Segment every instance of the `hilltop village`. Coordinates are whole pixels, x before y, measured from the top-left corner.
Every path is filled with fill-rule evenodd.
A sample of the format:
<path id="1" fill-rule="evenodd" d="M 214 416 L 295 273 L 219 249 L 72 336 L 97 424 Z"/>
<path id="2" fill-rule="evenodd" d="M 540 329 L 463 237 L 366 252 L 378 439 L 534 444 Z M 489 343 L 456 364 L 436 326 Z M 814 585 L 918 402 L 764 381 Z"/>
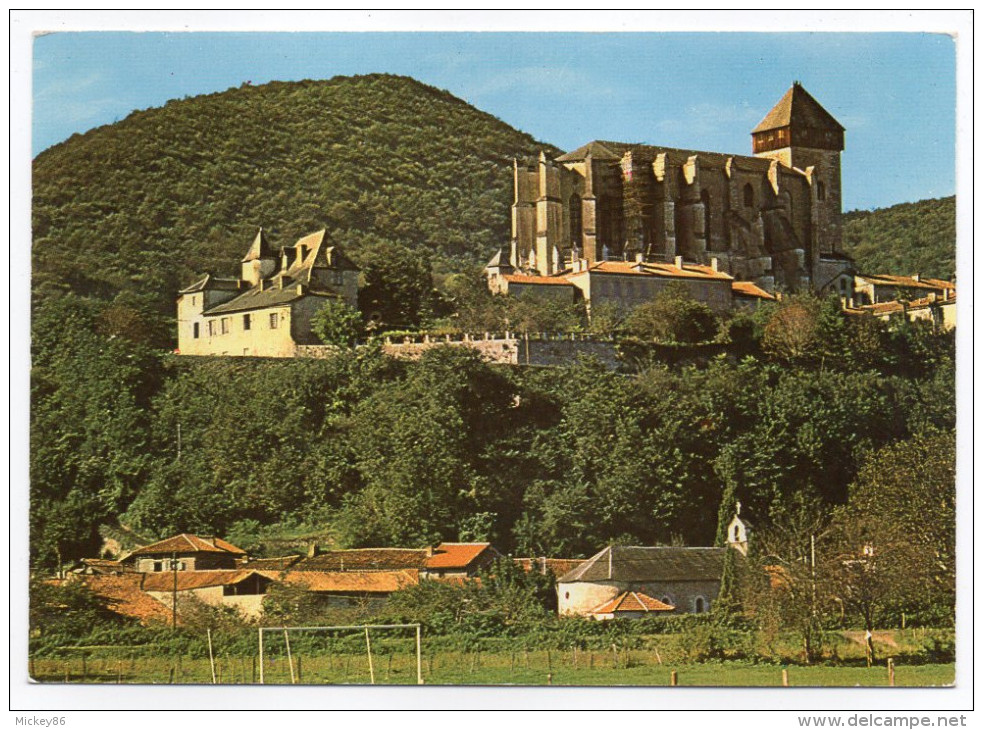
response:
<path id="1" fill-rule="evenodd" d="M 955 326 L 955 284 L 925 277 L 859 273 L 842 250 L 841 155 L 846 130 L 797 82 L 751 132 L 753 155 L 732 155 L 597 140 L 551 160 L 543 152 L 531 167 L 515 161 L 511 244 L 495 254 L 485 267 L 488 290 L 497 295 L 582 305 L 587 315 L 605 304 L 624 312 L 654 300 L 671 285 L 718 314 L 773 301 L 787 293 L 804 292 L 837 297 L 850 315 L 928 320 L 943 330 Z M 328 299 L 357 307 L 359 269 L 319 230 L 275 252 L 261 229 L 243 257 L 236 279 L 209 275 L 178 293 L 178 352 L 187 355 L 290 357 L 318 356 L 320 343 L 310 321 Z M 521 362 L 510 333 L 472 332 L 453 340 L 505 362 Z M 419 356 L 419 341 L 404 337 L 405 342 L 386 342 L 391 354 Z M 569 347 L 568 360 L 592 346 Z M 451 341 L 451 337 L 433 341 L 423 334 L 425 345 Z M 496 333 L 505 343 L 489 343 Z"/>

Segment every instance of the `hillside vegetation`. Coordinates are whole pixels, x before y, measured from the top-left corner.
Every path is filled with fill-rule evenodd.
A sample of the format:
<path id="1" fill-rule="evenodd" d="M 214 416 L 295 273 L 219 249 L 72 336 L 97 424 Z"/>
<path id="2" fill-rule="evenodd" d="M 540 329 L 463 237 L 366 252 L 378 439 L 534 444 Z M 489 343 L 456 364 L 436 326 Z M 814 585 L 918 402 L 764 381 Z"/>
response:
<path id="1" fill-rule="evenodd" d="M 855 259 L 859 271 L 863 273 L 883 273 L 899 275 L 910 275 L 916 273 L 949 280 L 954 276 L 956 245 L 955 220 L 956 213 L 955 196 L 945 198 L 925 200 L 913 203 L 905 203 L 871 211 L 850 211 L 844 215 L 844 251 Z"/>
<path id="2" fill-rule="evenodd" d="M 229 274 L 261 225 L 275 244 L 291 244 L 299 236 L 326 227 L 333 241 L 346 247 L 357 259 L 366 249 L 394 244 L 432 261 L 438 269 L 483 261 L 508 239 L 513 157 L 556 151 L 445 92 L 404 77 L 373 75 L 236 88 L 210 95 L 168 102 L 164 107 L 134 112 L 121 122 L 78 135 L 40 154 L 34 162 L 33 259 L 35 291 L 69 288 L 73 293 L 111 299 L 121 291 L 133 291 L 162 313 L 171 314 L 175 293 L 205 270 Z"/>

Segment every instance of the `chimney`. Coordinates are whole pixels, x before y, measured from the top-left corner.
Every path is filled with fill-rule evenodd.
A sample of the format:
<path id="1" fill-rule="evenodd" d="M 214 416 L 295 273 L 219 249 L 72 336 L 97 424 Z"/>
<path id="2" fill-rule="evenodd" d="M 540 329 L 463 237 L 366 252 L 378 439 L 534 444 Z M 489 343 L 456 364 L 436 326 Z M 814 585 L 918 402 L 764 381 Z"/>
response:
<path id="1" fill-rule="evenodd" d="M 850 309 L 854 309 L 855 307 L 855 302 L 853 297 L 849 297 L 848 300 L 848 308 Z"/>
<path id="2" fill-rule="evenodd" d="M 716 257 L 710 257 L 710 263 L 711 269 L 715 272 L 719 272 L 719 259 Z"/>
<path id="3" fill-rule="evenodd" d="M 636 254 L 635 259 L 636 263 L 640 264 L 644 263 L 644 254 L 640 252 Z"/>
<path id="4" fill-rule="evenodd" d="M 679 269 L 683 269 L 683 257 L 681 256 L 676 256 L 675 259 L 675 267 Z"/>
<path id="5" fill-rule="evenodd" d="M 312 541 L 308 546 L 307 555 L 308 558 L 312 558 L 318 555 L 319 551 L 318 543 L 316 541 Z"/>
<path id="6" fill-rule="evenodd" d="M 914 273 L 911 278 L 916 282 L 920 282 L 921 278 L 920 273 Z"/>

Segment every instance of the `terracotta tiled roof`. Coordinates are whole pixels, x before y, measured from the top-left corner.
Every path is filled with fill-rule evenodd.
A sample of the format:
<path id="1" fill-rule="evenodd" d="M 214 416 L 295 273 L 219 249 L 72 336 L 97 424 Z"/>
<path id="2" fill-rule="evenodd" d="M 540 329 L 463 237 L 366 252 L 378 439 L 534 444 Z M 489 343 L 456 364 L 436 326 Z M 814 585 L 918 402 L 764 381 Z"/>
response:
<path id="1" fill-rule="evenodd" d="M 676 610 L 674 606 L 669 605 L 640 592 L 625 592 L 613 599 L 593 609 L 590 613 L 603 614 L 623 612 L 663 612 Z"/>
<path id="2" fill-rule="evenodd" d="M 427 559 L 425 566 L 428 570 L 437 569 L 453 569 L 457 568 L 464 569 L 470 566 L 488 550 L 494 551 L 490 543 L 442 543 L 434 550 L 434 554 Z"/>
<path id="3" fill-rule="evenodd" d="M 255 570 L 207 570 L 203 571 L 177 571 L 177 591 L 193 590 L 218 586 L 231 585 L 244 581 L 254 574 L 258 574 L 265 578 L 272 579 L 271 575 Z M 165 592 L 174 590 L 175 573 L 170 571 L 155 573 L 143 573 L 142 589 L 146 591 Z"/>
<path id="4" fill-rule="evenodd" d="M 843 126 L 826 110 L 800 85 L 796 82 L 768 113 L 762 121 L 752 130 L 752 134 L 773 130 L 792 125 L 803 128 L 826 129 L 844 131 Z"/>
<path id="5" fill-rule="evenodd" d="M 510 283 L 514 284 L 529 285 L 575 286 L 563 277 L 555 277 L 511 274 L 509 275 L 504 275 L 504 279 Z"/>
<path id="6" fill-rule="evenodd" d="M 144 624 L 159 623 L 169 623 L 172 617 L 171 610 L 140 589 L 142 574 L 128 573 L 129 574 L 87 576 L 81 579 L 89 590 L 106 602 L 109 609 L 120 615 L 137 619 Z"/>
<path id="7" fill-rule="evenodd" d="M 721 579 L 724 558 L 727 548 L 693 547 L 643 547 L 614 545 L 606 548 L 583 562 L 580 566 L 559 578 L 560 583 L 611 581 L 628 582 L 675 581 L 716 581 Z"/>
<path id="8" fill-rule="evenodd" d="M 908 276 L 904 276 L 880 274 L 860 274 L 857 278 L 865 280 L 871 284 L 883 286 L 893 286 L 905 288 L 940 289 L 946 289 L 955 290 L 955 284 L 943 280 L 920 277 L 918 281 L 914 277 Z"/>
<path id="9" fill-rule="evenodd" d="M 372 593 L 387 594 L 419 583 L 419 572 L 412 570 L 357 572 L 337 572 L 291 571 L 285 574 L 284 581 L 289 584 L 305 586 L 310 591 L 320 593 Z"/>
<path id="10" fill-rule="evenodd" d="M 419 570 L 424 567 L 427 557 L 427 549 L 389 548 L 368 548 L 361 549 L 326 551 L 313 557 L 301 559 L 292 566 L 295 571 L 326 571 L 331 572 L 380 570 L 385 571 L 411 569 Z"/>
<path id="11" fill-rule="evenodd" d="M 646 276 L 657 276 L 675 278 L 691 278 L 721 280 L 731 281 L 733 277 L 723 272 L 713 270 L 710 266 L 691 264 L 683 264 L 682 268 L 669 263 L 647 262 L 642 263 L 626 261 L 599 261 L 589 266 L 588 270 L 593 273 Z"/>
<path id="12" fill-rule="evenodd" d="M 884 315 L 899 314 L 905 311 L 905 304 L 901 301 L 889 301 L 865 305 L 846 310 L 849 314 L 863 314 Z M 950 305 L 955 303 L 956 299 L 955 294 L 951 294 L 948 299 L 924 297 L 907 301 L 907 311 L 924 309 L 936 305 Z"/>
<path id="13" fill-rule="evenodd" d="M 221 553 L 230 553 L 238 555 L 246 555 L 245 551 L 219 538 L 202 538 L 193 534 L 184 533 L 135 550 L 129 555 L 170 555 L 176 552 L 182 554 L 198 552 Z"/>
<path id="14" fill-rule="evenodd" d="M 583 562 L 583 559 L 541 558 L 514 558 L 514 562 L 518 565 L 526 572 L 534 571 L 542 573 L 546 570 L 552 571 L 553 575 L 557 577 L 564 575 L 578 566 Z"/>
<path id="15" fill-rule="evenodd" d="M 776 300 L 775 296 L 751 282 L 745 281 L 735 281 L 731 284 L 732 291 L 735 295 L 770 300 Z"/>

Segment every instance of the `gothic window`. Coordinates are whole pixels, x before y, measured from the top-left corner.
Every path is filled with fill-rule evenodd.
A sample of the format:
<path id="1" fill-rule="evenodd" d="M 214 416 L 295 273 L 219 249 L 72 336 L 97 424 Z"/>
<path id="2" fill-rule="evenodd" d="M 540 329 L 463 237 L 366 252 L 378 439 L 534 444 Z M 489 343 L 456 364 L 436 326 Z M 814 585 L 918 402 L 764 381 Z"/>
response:
<path id="1" fill-rule="evenodd" d="M 823 201 L 826 199 L 826 193 L 825 184 L 821 181 L 817 181 L 817 186 L 816 191 L 818 200 Z"/>
<path id="2" fill-rule="evenodd" d="M 569 201 L 570 233 L 571 245 L 579 249 L 582 244 L 582 235 L 583 231 L 582 220 L 582 205 L 580 196 L 574 192 Z"/>
<path id="3" fill-rule="evenodd" d="M 752 185 L 748 183 L 744 185 L 743 192 L 743 202 L 744 206 L 749 208 L 754 206 L 754 191 Z"/>

